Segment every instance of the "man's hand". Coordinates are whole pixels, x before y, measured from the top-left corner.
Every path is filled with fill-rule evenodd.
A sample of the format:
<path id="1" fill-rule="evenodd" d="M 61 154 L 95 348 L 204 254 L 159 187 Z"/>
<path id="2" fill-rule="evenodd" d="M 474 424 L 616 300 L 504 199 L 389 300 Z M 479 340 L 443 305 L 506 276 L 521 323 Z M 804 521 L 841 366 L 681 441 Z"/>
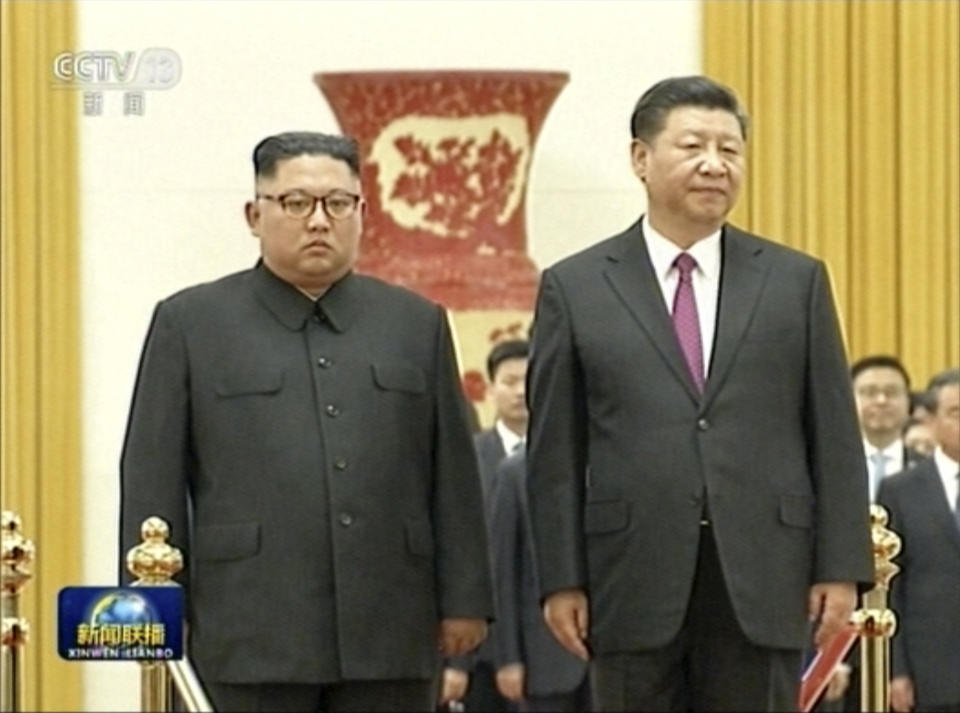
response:
<path id="1" fill-rule="evenodd" d="M 827 701 L 836 701 L 842 699 L 849 686 L 851 669 L 849 665 L 840 663 L 834 671 L 829 681 L 823 697 Z"/>
<path id="2" fill-rule="evenodd" d="M 446 706 L 448 703 L 461 700 L 464 696 L 467 689 L 469 678 L 467 673 L 458 669 L 446 667 L 443 671 L 442 681 L 440 689 L 439 702 L 439 706 Z"/>
<path id="3" fill-rule="evenodd" d="M 444 656 L 449 657 L 462 655 L 478 647 L 487 636 L 487 625 L 485 619 L 461 618 L 449 618 L 441 620 L 438 645 L 440 650 Z"/>
<path id="4" fill-rule="evenodd" d="M 512 664 L 499 668 L 496 674 L 496 685 L 498 690 L 504 698 L 514 702 L 518 702 L 522 701 L 524 697 L 525 675 L 525 669 L 524 664 Z"/>
<path id="5" fill-rule="evenodd" d="M 572 653 L 585 661 L 590 659 L 585 643 L 589 632 L 589 609 L 587 595 L 580 589 L 566 589 L 551 594 L 544 602 L 544 616 L 549 629 L 561 644 Z"/>
<path id="6" fill-rule="evenodd" d="M 896 713 L 907 713 L 913 710 L 915 705 L 913 684 L 911 678 L 907 676 L 897 676 L 892 679 L 890 683 L 890 689 L 891 709 Z"/>
<path id="7" fill-rule="evenodd" d="M 828 582 L 813 585 L 810 590 L 808 604 L 809 617 L 811 622 L 820 618 L 820 623 L 814 636 L 814 642 L 818 648 L 825 648 L 832 639 L 844 629 L 849 622 L 857 603 L 856 586 L 851 582 Z"/>

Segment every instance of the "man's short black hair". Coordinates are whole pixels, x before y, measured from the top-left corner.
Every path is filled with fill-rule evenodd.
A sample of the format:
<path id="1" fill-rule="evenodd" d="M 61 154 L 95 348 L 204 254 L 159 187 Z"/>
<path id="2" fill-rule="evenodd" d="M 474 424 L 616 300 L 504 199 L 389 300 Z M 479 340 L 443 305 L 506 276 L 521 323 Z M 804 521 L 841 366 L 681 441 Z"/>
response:
<path id="1" fill-rule="evenodd" d="M 927 394 L 927 407 L 931 414 L 935 414 L 939 408 L 940 397 L 942 389 L 946 386 L 960 384 L 960 369 L 953 368 L 941 372 L 933 376 L 928 383 Z"/>
<path id="2" fill-rule="evenodd" d="M 687 76 L 664 79 L 650 87 L 640 98 L 636 104 L 630 120 L 631 137 L 650 143 L 664 128 L 668 114 L 677 107 L 690 106 L 726 110 L 736 117 L 740 126 L 743 140 L 747 139 L 749 118 L 731 89 L 705 76 Z"/>
<path id="3" fill-rule="evenodd" d="M 490 352 L 487 359 L 487 372 L 489 380 L 493 382 L 498 368 L 503 361 L 510 359 L 527 359 L 529 356 L 529 343 L 527 340 L 517 339 L 515 340 L 509 340 L 498 343 Z"/>
<path id="4" fill-rule="evenodd" d="M 360 178 L 359 148 L 356 141 L 352 137 L 314 132 L 287 132 L 266 137 L 257 144 L 253 152 L 253 161 L 256 177 L 274 177 L 278 162 L 303 155 L 323 155 L 345 162 L 355 177 Z"/>
<path id="5" fill-rule="evenodd" d="M 867 356 L 860 359 L 853 364 L 851 368 L 851 379 L 855 380 L 860 373 L 872 368 L 889 368 L 898 371 L 903 377 L 907 391 L 909 392 L 911 383 L 909 375 L 906 369 L 900 360 L 896 356 L 880 354 Z"/>

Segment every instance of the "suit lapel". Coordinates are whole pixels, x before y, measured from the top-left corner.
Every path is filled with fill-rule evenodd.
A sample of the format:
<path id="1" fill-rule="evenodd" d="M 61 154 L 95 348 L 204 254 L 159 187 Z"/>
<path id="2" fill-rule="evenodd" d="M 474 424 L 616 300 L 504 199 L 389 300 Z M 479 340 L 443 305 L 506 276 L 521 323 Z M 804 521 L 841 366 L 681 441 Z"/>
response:
<path id="1" fill-rule="evenodd" d="M 700 396 L 693 382 L 678 343 L 657 277 L 654 271 L 640 227 L 636 224 L 612 242 L 607 258 L 608 266 L 604 273 L 607 280 L 628 311 L 646 333 L 675 377 L 681 381 L 693 401 L 700 402 Z"/>
<path id="2" fill-rule="evenodd" d="M 930 459 L 923 465 L 917 467 L 915 471 L 921 478 L 923 485 L 923 491 L 921 496 L 927 503 L 924 509 L 932 517 L 936 517 L 940 524 L 940 527 L 946 531 L 948 537 L 959 550 L 960 548 L 960 530 L 957 526 L 953 513 L 947 501 L 947 497 L 934 460 Z"/>
<path id="3" fill-rule="evenodd" d="M 761 243 L 752 241 L 737 229 L 727 224 L 723 230 L 722 249 L 722 263 L 714 348 L 703 400 L 703 409 L 707 408 L 717 394 L 727 376 L 759 300 L 766 279 L 768 264 L 762 257 L 763 248 Z"/>

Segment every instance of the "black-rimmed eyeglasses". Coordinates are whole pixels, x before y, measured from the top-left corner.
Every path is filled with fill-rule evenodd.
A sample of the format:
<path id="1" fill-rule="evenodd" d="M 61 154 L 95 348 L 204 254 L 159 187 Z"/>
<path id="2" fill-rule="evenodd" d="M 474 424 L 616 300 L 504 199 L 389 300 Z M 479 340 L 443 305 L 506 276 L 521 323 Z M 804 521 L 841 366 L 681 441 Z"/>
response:
<path id="1" fill-rule="evenodd" d="M 317 203 L 321 204 L 325 215 L 332 220 L 344 220 L 354 215 L 361 200 L 361 196 L 345 191 L 334 191 L 323 196 L 316 196 L 300 191 L 292 191 L 278 195 L 257 194 L 257 198 L 271 200 L 279 203 L 287 216 L 296 219 L 303 219 L 313 214 L 316 209 Z"/>

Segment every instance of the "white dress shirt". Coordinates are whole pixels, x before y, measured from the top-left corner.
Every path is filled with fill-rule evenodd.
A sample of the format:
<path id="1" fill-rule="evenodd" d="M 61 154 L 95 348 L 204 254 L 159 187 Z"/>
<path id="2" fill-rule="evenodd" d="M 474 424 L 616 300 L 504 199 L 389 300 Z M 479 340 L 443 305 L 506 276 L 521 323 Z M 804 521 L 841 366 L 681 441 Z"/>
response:
<path id="1" fill-rule="evenodd" d="M 869 477 L 869 495 L 871 503 L 875 502 L 880 480 L 875 477 L 875 453 L 882 453 L 885 462 L 884 478 L 900 472 L 904 469 L 904 445 L 902 439 L 897 439 L 885 448 L 879 449 L 864 438 L 863 442 Z"/>
<path id="2" fill-rule="evenodd" d="M 518 435 L 508 427 L 498 418 L 495 423 L 495 429 L 499 437 L 504 448 L 505 453 L 509 455 L 514 452 L 517 446 L 525 441 L 524 437 Z"/>
<path id="3" fill-rule="evenodd" d="M 654 270 L 666 304 L 668 314 L 672 314 L 674 298 L 679 280 L 679 272 L 673 263 L 679 254 L 686 252 L 696 260 L 697 266 L 691 274 L 700 330 L 703 355 L 704 375 L 708 377 L 715 333 L 721 271 L 721 230 L 699 240 L 686 251 L 654 230 L 644 215 L 641 219 L 643 233 Z"/>
<path id="4" fill-rule="evenodd" d="M 960 463 L 946 455 L 941 447 L 937 446 L 934 452 L 933 458 L 945 491 L 950 511 L 954 512 L 957 504 L 958 490 L 960 490 L 960 483 L 958 483 L 958 472 L 960 472 Z"/>

